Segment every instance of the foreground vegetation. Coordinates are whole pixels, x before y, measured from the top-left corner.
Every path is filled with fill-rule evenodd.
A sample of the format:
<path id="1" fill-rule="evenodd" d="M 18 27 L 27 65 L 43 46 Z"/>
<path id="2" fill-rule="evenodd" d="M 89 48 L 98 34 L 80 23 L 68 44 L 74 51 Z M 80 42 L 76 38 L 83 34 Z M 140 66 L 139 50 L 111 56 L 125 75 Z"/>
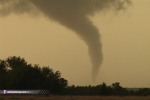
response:
<path id="1" fill-rule="evenodd" d="M 38 65 L 32 65 L 27 63 L 24 58 L 13 56 L 14 57 L 9 57 L 4 60 L 0 60 L 0 90 L 48 90 L 48 95 L 67 95 L 78 97 L 78 95 L 83 96 L 127 96 L 146 96 L 150 95 L 150 89 L 148 88 L 136 89 L 138 90 L 124 88 L 121 86 L 119 82 L 113 83 L 113 84 L 109 86 L 105 83 L 100 84 L 96 86 L 79 86 L 71 85 L 73 86 L 68 86 L 68 81 L 65 79 L 61 77 L 61 73 L 58 71 L 54 72 L 50 67 L 46 67 L 44 66 L 42 67 Z"/>
<path id="2" fill-rule="evenodd" d="M 48 97 L 44 96 L 2 96 L 1 98 L 0 96 L 0 100 L 150 100 L 150 97 L 148 96 L 140 96 L 142 97 L 134 96 L 124 96 L 126 97 L 118 96 L 46 96 Z"/>
<path id="3" fill-rule="evenodd" d="M 27 63 L 24 58 L 18 57 L 12 56 L 14 57 L 8 57 L 8 58 L 4 60 L 0 60 L 0 89 L 12 90 L 40 90 L 38 89 L 46 90 L 50 90 L 50 92 L 55 93 L 57 93 L 63 90 L 67 87 L 68 83 L 65 79 L 61 77 L 61 75 L 59 71 L 54 72 L 50 67 L 41 67 L 38 65 L 32 65 Z"/>

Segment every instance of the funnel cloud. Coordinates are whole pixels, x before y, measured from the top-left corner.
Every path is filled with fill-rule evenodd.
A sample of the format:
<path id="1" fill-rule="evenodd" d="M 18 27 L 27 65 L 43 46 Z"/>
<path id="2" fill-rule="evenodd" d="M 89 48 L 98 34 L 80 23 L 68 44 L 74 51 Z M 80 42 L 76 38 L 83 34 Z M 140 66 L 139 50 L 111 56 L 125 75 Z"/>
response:
<path id="1" fill-rule="evenodd" d="M 88 51 L 92 64 L 92 76 L 95 80 L 98 73 L 99 68 L 102 63 L 103 59 L 102 46 L 100 33 L 98 29 L 94 26 L 92 22 L 90 21 L 89 16 L 93 15 L 95 12 L 100 11 L 105 11 L 111 9 L 118 11 L 125 8 L 127 5 L 131 3 L 131 1 L 129 0 L 0 0 L 0 16 L 6 16 L 10 14 L 10 13 L 21 14 L 25 13 L 34 12 L 35 10 L 33 9 L 35 9 L 40 12 L 47 17 L 56 21 L 67 28 L 73 31 L 85 42 L 88 47 Z"/>

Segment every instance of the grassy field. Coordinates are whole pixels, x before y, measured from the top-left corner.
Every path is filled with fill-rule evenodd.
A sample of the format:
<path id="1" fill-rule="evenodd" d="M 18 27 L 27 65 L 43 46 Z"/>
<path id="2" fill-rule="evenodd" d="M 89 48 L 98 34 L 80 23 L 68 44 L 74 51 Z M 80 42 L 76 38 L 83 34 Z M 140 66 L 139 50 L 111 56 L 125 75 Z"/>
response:
<path id="1" fill-rule="evenodd" d="M 150 96 L 141 97 L 131 96 L 125 96 L 121 97 L 117 96 L 105 96 L 107 97 L 103 96 L 11 96 L 13 95 L 9 96 L 2 96 L 1 94 L 0 99 L 1 100 L 150 100 Z"/>

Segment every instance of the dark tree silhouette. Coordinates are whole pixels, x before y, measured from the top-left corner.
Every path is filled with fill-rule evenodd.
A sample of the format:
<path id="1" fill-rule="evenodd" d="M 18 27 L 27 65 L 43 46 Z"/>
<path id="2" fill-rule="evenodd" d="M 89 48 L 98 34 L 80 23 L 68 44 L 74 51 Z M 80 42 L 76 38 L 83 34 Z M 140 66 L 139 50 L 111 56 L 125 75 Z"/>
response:
<path id="1" fill-rule="evenodd" d="M 111 85 L 111 86 L 113 90 L 112 93 L 114 95 L 126 95 L 128 91 L 124 88 L 122 86 L 121 87 L 119 82 L 118 82 L 116 82 Z"/>
<path id="2" fill-rule="evenodd" d="M 0 60 L 0 89 L 5 89 L 6 87 L 7 75 L 7 71 L 5 66 L 6 64 L 4 60 Z"/>
<path id="3" fill-rule="evenodd" d="M 50 93 L 52 94 L 71 95 L 102 95 L 106 96 L 115 95 L 123 96 L 132 95 L 145 96 L 150 95 L 150 88 L 145 88 L 137 89 L 135 90 L 131 88 L 132 89 L 123 88 L 118 81 L 109 86 L 108 87 L 106 83 L 104 83 L 94 86 L 79 86 L 71 85 L 73 86 L 68 86 L 68 81 L 65 79 L 61 77 L 61 73 L 58 71 L 54 72 L 50 67 L 46 67 L 46 66 L 41 67 L 38 65 L 32 65 L 27 63 L 24 58 L 14 56 L 12 57 L 8 57 L 8 58 L 4 60 L 0 60 L 0 90 L 8 89 L 21 90 L 31 90 L 29 89 L 35 90 L 39 89 L 49 90 Z"/>
<path id="4" fill-rule="evenodd" d="M 66 79 L 62 78 L 60 72 L 58 71 L 54 72 L 51 68 L 47 67 L 41 67 L 38 65 L 32 65 L 27 63 L 24 58 L 13 56 L 14 57 L 9 57 L 5 60 L 0 60 L 0 89 L 44 89 L 48 90 L 52 93 L 60 93 L 66 88 L 68 83 Z"/>

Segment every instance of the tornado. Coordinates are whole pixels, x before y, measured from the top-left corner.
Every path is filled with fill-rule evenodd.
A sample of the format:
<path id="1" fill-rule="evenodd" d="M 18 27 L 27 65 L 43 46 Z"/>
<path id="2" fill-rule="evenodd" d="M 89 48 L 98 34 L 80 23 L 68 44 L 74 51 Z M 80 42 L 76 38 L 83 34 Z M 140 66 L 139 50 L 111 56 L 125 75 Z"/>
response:
<path id="1" fill-rule="evenodd" d="M 89 16 L 93 16 L 96 12 L 100 12 L 110 10 L 118 11 L 127 7 L 127 5 L 131 4 L 131 0 L 0 0 L 0 16 L 7 16 L 11 13 L 19 14 L 28 13 L 35 10 L 33 9 L 35 9 L 46 17 L 55 21 L 67 28 L 75 32 L 80 39 L 84 41 L 88 48 L 88 53 L 91 60 L 92 66 L 92 75 L 94 81 L 98 75 L 99 69 L 103 61 L 103 54 L 102 49 L 101 36 L 98 28 L 95 27 L 92 22 L 89 18 Z"/>

